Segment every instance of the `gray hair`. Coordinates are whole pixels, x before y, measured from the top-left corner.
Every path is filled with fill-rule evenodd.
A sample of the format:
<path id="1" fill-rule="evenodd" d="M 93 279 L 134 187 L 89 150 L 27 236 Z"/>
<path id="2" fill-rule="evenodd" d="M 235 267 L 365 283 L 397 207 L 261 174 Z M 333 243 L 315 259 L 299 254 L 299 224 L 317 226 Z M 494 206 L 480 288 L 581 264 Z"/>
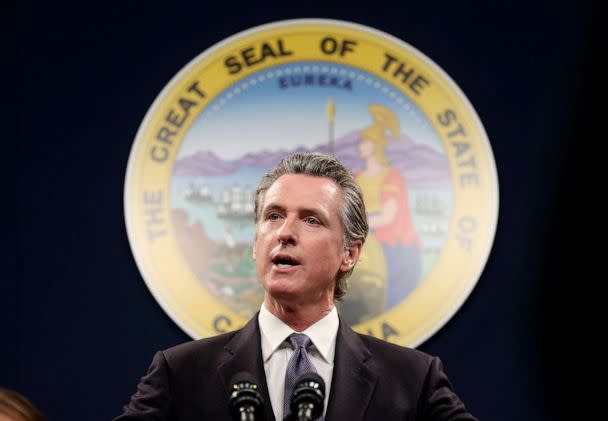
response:
<path id="1" fill-rule="evenodd" d="M 345 251 L 358 241 L 364 243 L 369 229 L 362 191 L 354 179 L 351 173 L 339 160 L 332 156 L 314 152 L 312 153 L 296 153 L 282 159 L 279 164 L 263 176 L 256 191 L 255 200 L 255 224 L 259 221 L 266 192 L 277 179 L 283 175 L 290 174 L 303 174 L 312 176 L 329 178 L 335 182 L 341 189 L 343 199 L 340 212 L 340 216 L 343 228 L 343 242 Z M 340 299 L 345 295 L 348 288 L 347 281 L 355 266 L 348 271 L 338 273 L 334 293 L 334 299 Z"/>

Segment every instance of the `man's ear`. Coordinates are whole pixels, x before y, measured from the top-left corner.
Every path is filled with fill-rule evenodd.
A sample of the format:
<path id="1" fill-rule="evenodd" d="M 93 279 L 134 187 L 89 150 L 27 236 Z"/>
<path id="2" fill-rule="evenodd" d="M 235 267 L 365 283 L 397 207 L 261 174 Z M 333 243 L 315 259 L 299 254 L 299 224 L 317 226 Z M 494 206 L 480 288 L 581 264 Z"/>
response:
<path id="1" fill-rule="evenodd" d="M 252 257 L 255 262 L 256 259 L 256 242 L 254 241 L 252 249 Z"/>
<path id="2" fill-rule="evenodd" d="M 340 267 L 340 271 L 347 272 L 353 268 L 357 262 L 362 248 L 362 241 L 356 241 L 348 248 L 344 252 Z"/>

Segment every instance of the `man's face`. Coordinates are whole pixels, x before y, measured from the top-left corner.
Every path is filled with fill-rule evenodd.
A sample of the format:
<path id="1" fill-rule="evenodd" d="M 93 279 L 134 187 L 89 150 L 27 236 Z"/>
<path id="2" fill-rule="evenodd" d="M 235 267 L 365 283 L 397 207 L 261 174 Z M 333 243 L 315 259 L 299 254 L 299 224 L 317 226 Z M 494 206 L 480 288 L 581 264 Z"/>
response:
<path id="1" fill-rule="evenodd" d="M 342 194 L 339 186 L 332 179 L 299 174 L 281 175 L 266 192 L 258 223 L 253 253 L 259 278 L 267 294 L 276 299 L 299 304 L 316 303 L 333 294 L 337 271 L 348 271 L 358 256 L 358 247 L 354 256 L 352 250 L 343 250 L 343 230 L 339 212 L 342 201 Z"/>

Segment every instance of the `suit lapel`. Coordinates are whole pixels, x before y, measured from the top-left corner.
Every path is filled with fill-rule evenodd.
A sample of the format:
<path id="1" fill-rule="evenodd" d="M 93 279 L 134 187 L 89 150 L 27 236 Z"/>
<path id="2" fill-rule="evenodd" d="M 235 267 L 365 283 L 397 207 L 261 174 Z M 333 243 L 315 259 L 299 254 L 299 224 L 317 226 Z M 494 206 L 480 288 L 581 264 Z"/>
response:
<path id="1" fill-rule="evenodd" d="M 341 320 L 336 341 L 336 347 L 335 362 L 329 399 L 325 420 L 361 420 L 370 401 L 378 376 L 370 363 L 371 354 L 365 345 L 356 333 Z"/>
<path id="2" fill-rule="evenodd" d="M 264 400 L 264 411 L 266 420 L 274 420 L 274 415 L 272 409 L 267 386 L 261 351 L 261 343 L 259 327 L 257 321 L 258 317 L 257 313 L 242 329 L 236 332 L 232 339 L 228 342 L 224 348 L 227 353 L 227 360 L 217 369 L 222 380 L 227 395 L 230 393 L 231 381 L 232 377 L 237 373 L 244 371 L 252 374 L 259 382 L 258 386 Z"/>

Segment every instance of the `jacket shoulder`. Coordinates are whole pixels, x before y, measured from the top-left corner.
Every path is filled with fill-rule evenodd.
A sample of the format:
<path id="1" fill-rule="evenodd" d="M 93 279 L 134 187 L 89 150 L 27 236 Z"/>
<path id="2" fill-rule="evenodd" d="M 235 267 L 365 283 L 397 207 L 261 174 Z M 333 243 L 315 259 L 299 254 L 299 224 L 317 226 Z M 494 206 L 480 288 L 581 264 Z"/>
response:
<path id="1" fill-rule="evenodd" d="M 403 369 L 414 372 L 420 375 L 424 375 L 428 369 L 434 357 L 421 351 L 388 342 L 368 335 L 356 333 L 370 352 L 375 364 L 377 364 L 387 369 Z"/>
<path id="2" fill-rule="evenodd" d="M 221 352 L 234 336 L 237 331 L 221 334 L 217 336 L 187 342 L 171 347 L 161 351 L 168 365 L 174 369 L 179 369 L 183 367 L 185 369 L 194 366 L 217 364 L 219 359 L 226 353 Z"/>

